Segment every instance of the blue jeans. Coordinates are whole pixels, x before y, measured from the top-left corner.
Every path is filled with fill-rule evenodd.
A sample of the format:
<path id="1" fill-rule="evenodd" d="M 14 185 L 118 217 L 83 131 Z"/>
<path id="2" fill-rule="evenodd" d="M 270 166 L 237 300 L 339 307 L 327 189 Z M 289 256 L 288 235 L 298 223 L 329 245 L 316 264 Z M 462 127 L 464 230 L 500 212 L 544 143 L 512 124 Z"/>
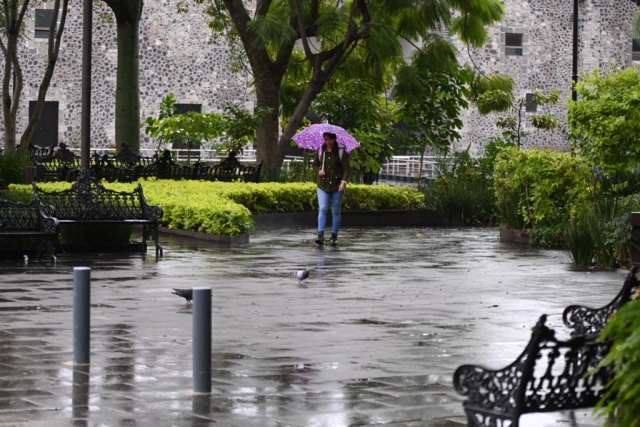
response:
<path id="1" fill-rule="evenodd" d="M 327 212 L 331 201 L 332 221 L 332 233 L 338 234 L 341 218 L 341 204 L 344 192 L 336 191 L 329 193 L 317 188 L 317 194 L 319 207 L 318 224 L 318 232 L 324 232 L 326 227 Z"/>

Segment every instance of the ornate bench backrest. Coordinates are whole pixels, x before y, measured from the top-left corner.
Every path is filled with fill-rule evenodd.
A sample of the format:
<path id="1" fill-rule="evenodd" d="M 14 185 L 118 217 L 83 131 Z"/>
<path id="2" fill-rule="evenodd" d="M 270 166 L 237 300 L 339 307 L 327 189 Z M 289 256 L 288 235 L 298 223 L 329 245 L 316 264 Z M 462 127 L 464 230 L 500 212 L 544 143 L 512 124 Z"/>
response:
<path id="1" fill-rule="evenodd" d="M 0 231 L 16 231 L 39 230 L 40 226 L 39 214 L 37 204 L 34 202 L 26 203 L 16 203 L 0 199 Z"/>
<path id="2" fill-rule="evenodd" d="M 132 192 L 120 192 L 108 189 L 92 178 L 87 170 L 82 170 L 77 180 L 70 189 L 57 192 L 51 192 L 43 191 L 34 184 L 35 198 L 48 209 L 46 213 L 60 220 L 110 220 L 145 219 L 144 204 L 141 187 L 139 186 Z"/>
<path id="3" fill-rule="evenodd" d="M 624 304 L 633 299 L 640 288 L 640 283 L 638 279 L 638 266 L 631 269 L 626 278 L 622 288 L 610 303 L 603 307 L 599 308 L 593 308 L 577 305 L 570 306 L 565 309 L 563 315 L 563 320 L 566 326 L 572 330 L 572 335 L 576 336 L 581 335 L 598 335 L 604 330 L 610 319 Z"/>
<path id="4" fill-rule="evenodd" d="M 594 407 L 599 400 L 603 397 L 607 383 L 613 378 L 614 372 L 612 366 L 596 370 L 596 368 L 609 352 L 611 343 L 605 342 L 599 342 L 596 337 L 577 337 L 567 341 L 559 341 L 553 337 L 542 342 L 535 363 L 535 367 L 526 385 L 523 413 L 577 409 Z"/>
<path id="5" fill-rule="evenodd" d="M 53 218 L 44 215 L 40 205 L 34 200 L 28 203 L 19 203 L 11 202 L 0 198 L 0 231 L 38 231 L 50 233 L 55 233 L 57 226 L 57 220 Z"/>

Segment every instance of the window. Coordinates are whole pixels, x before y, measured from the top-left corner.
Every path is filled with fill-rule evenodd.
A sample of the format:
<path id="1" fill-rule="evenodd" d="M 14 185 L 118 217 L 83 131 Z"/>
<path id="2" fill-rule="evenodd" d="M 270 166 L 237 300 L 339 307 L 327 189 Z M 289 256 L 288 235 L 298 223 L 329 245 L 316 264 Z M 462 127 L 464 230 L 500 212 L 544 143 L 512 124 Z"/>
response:
<path id="1" fill-rule="evenodd" d="M 535 99 L 533 93 L 527 93 L 525 98 L 526 112 L 534 113 L 537 112 L 537 104 Z"/>
<path id="2" fill-rule="evenodd" d="M 523 56 L 523 34 L 517 33 L 505 33 L 505 55 L 512 56 Z"/>
<path id="3" fill-rule="evenodd" d="M 189 103 L 181 104 L 177 103 L 175 104 L 176 110 L 175 114 L 184 114 L 188 112 L 196 112 L 200 113 L 202 109 L 202 104 L 187 104 Z"/>
<path id="4" fill-rule="evenodd" d="M 58 146 L 59 114 L 59 103 L 56 101 L 45 101 L 43 110 L 33 135 L 31 139 L 31 143 L 37 146 L 44 147 Z M 29 117 L 32 117 L 35 111 L 36 101 L 29 101 Z"/>
<path id="5" fill-rule="evenodd" d="M 640 61 L 640 39 L 633 39 L 632 44 L 632 57 L 633 61 Z"/>
<path id="6" fill-rule="evenodd" d="M 35 38 L 48 38 L 53 18 L 54 11 L 45 9 L 35 9 Z"/>

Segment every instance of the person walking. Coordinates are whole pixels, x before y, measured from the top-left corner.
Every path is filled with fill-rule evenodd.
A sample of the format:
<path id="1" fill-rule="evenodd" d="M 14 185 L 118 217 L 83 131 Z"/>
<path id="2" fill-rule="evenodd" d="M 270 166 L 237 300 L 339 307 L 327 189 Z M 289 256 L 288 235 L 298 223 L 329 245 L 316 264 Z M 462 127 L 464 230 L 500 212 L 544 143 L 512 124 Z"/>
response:
<path id="1" fill-rule="evenodd" d="M 314 168 L 317 173 L 317 193 L 319 209 L 318 220 L 318 234 L 315 243 L 319 245 L 324 245 L 324 235 L 329 204 L 331 205 L 332 219 L 332 231 L 330 242 L 332 246 L 336 246 L 341 219 L 341 204 L 347 185 L 350 173 L 350 157 L 345 147 L 337 142 L 335 133 L 325 132 L 323 135 L 324 143 L 317 151 L 314 163 Z"/>

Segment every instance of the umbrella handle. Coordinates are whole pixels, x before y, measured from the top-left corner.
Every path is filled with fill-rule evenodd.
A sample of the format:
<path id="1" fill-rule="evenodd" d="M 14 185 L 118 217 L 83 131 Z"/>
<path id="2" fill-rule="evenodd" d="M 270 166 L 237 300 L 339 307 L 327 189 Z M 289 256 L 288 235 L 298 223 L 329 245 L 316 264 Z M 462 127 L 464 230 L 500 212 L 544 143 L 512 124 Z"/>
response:
<path id="1" fill-rule="evenodd" d="M 325 157 L 326 153 L 324 150 L 323 153 L 322 166 L 321 170 L 324 171 Z"/>

